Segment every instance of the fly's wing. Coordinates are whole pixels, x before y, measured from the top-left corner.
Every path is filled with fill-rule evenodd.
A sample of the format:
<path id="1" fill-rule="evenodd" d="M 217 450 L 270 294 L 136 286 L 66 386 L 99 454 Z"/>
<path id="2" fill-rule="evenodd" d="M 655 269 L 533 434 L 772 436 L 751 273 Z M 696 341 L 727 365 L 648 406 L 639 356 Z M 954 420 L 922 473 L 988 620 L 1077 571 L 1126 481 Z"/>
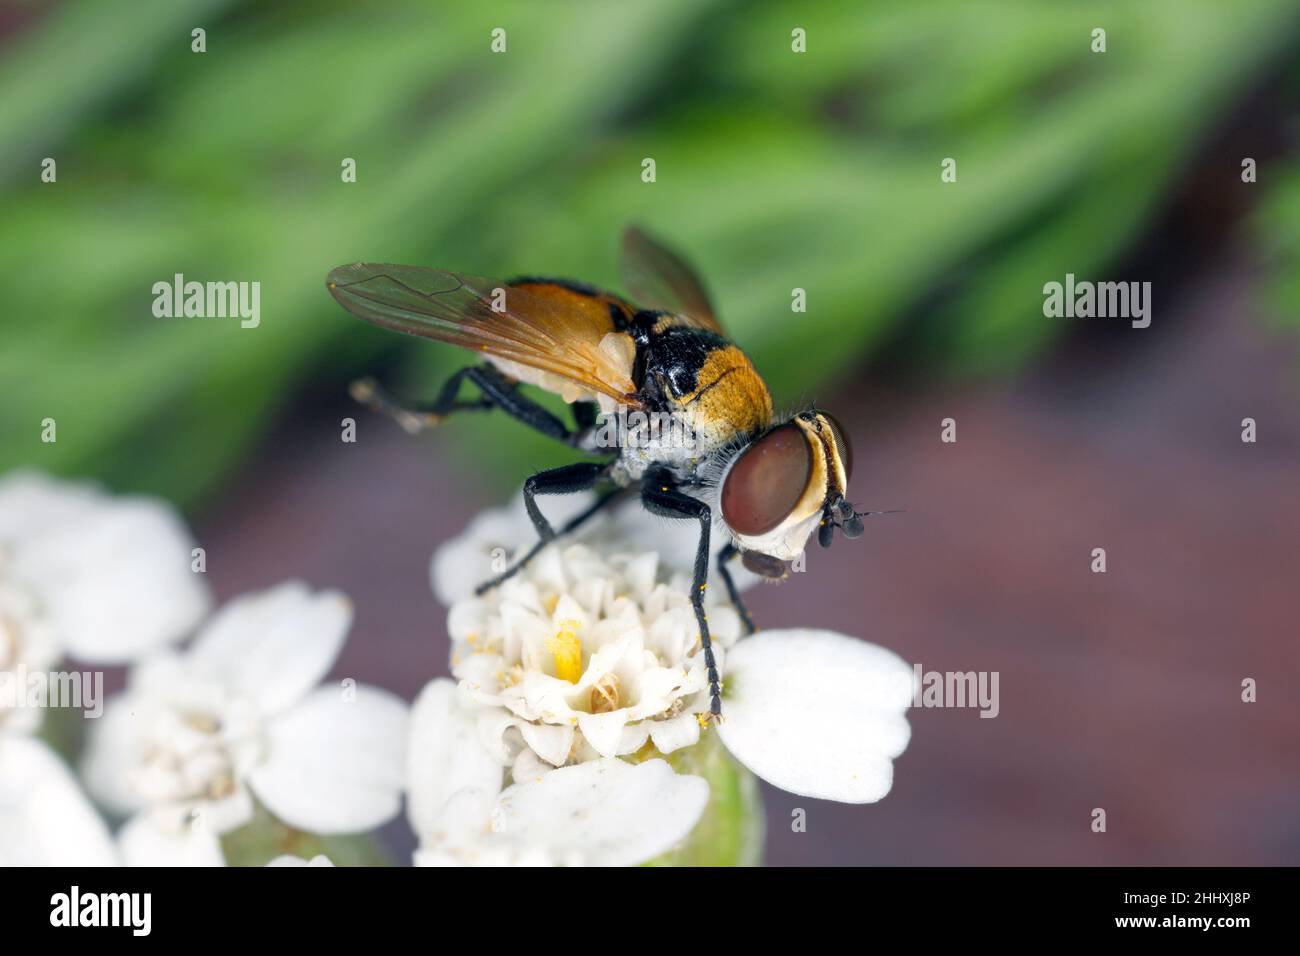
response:
<path id="1" fill-rule="evenodd" d="M 616 330 L 610 308 L 601 298 L 578 295 L 560 285 L 533 280 L 516 284 L 421 267 L 366 263 L 337 267 L 328 275 L 327 290 L 345 309 L 368 322 L 396 331 L 440 341 L 501 358 L 560 377 L 581 390 L 600 393 L 634 409 L 642 406 L 631 378 L 631 341 L 604 340 Z"/>
<path id="2" fill-rule="evenodd" d="M 653 239 L 636 227 L 628 227 L 623 234 L 622 263 L 625 285 L 633 300 L 646 307 L 675 313 L 697 327 L 725 335 L 701 281 L 691 268 L 675 253 Z"/>

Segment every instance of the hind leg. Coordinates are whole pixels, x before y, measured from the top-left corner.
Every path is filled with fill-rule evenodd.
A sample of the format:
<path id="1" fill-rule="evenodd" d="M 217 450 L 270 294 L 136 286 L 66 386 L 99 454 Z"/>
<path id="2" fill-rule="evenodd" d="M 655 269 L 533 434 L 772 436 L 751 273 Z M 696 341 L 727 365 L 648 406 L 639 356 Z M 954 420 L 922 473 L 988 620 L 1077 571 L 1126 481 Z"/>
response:
<path id="1" fill-rule="evenodd" d="M 441 424 L 449 415 L 459 411 L 499 408 L 515 419 L 547 436 L 571 445 L 577 433 L 569 430 L 555 415 L 518 391 L 518 383 L 490 365 L 467 366 L 455 373 L 444 385 L 435 401 L 429 404 L 406 406 L 392 399 L 372 379 L 364 378 L 353 383 L 349 390 L 354 399 L 392 418 L 407 431 L 413 433 Z M 463 401 L 458 398 L 461 384 L 467 379 L 479 389 L 480 395 L 477 400 Z"/>

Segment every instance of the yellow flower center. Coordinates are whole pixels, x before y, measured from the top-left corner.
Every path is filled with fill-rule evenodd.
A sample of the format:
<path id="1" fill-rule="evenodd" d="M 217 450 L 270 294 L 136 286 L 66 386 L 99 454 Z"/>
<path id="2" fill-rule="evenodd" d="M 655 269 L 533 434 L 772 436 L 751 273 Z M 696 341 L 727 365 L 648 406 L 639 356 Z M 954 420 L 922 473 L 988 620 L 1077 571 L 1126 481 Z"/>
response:
<path id="1" fill-rule="evenodd" d="M 561 621 L 557 635 L 547 640 L 547 649 L 553 656 L 557 677 L 570 683 L 577 683 L 582 675 L 581 642 L 576 632 L 579 622 L 571 620 Z"/>

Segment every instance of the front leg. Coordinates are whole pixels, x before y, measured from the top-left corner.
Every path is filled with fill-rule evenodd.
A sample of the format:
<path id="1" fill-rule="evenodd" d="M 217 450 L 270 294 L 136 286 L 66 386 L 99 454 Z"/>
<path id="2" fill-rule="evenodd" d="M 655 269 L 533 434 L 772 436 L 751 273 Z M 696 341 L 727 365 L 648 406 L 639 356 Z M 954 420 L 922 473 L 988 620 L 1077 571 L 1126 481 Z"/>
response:
<path id="1" fill-rule="evenodd" d="M 642 500 L 646 508 L 654 514 L 666 517 L 699 520 L 700 535 L 695 559 L 691 598 L 699 630 L 709 684 L 711 714 L 718 717 L 721 713 L 720 683 L 704 608 L 704 599 L 709 568 L 710 546 L 711 510 L 705 502 L 676 490 L 674 480 L 667 470 L 656 468 L 647 472 L 643 480 Z"/>
<path id="2" fill-rule="evenodd" d="M 526 480 L 523 491 L 526 511 L 538 534 L 539 540 L 525 555 L 500 574 L 478 586 L 474 592 L 479 595 L 497 586 L 514 575 L 523 567 L 549 542 L 558 535 L 537 506 L 535 499 L 538 495 L 575 493 L 591 489 L 606 472 L 608 464 L 588 462 L 580 462 L 534 474 Z M 563 527 L 559 533 L 564 533 L 575 529 L 608 504 L 618 495 L 614 492 L 599 499 Z"/>

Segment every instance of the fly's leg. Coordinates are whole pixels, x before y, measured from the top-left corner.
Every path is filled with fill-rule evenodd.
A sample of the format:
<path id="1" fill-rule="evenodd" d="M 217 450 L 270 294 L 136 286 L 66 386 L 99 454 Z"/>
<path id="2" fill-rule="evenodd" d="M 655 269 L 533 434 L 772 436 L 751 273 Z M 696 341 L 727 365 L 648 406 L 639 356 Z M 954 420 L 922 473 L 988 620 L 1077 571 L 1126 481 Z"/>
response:
<path id="1" fill-rule="evenodd" d="M 597 423 L 599 415 L 599 409 L 597 403 L 589 401 L 581 401 L 573 403 L 572 408 L 576 431 L 580 433 L 594 427 Z"/>
<path id="2" fill-rule="evenodd" d="M 746 635 L 753 634 L 755 627 L 752 619 L 736 588 L 733 578 L 728 567 L 728 562 L 740 552 L 729 542 L 718 554 L 717 567 L 728 593 L 730 599 L 741 619 Z"/>
<path id="3" fill-rule="evenodd" d="M 371 378 L 367 377 L 354 381 L 349 387 L 349 393 L 354 400 L 375 411 L 389 416 L 409 433 L 415 434 L 425 428 L 437 426 L 452 412 L 464 410 L 485 410 L 493 407 L 494 403 L 484 395 L 475 401 L 458 401 L 458 394 L 462 382 L 475 367 L 468 367 L 457 372 L 447 381 L 434 402 L 409 407 L 394 399 Z"/>
<path id="4" fill-rule="evenodd" d="M 602 496 L 556 531 L 552 539 L 566 535 L 578 529 L 592 517 L 622 497 L 625 489 L 619 488 Z M 498 585 L 512 576 L 529 563 L 550 541 L 539 538 L 530 549 L 507 570 L 476 588 L 476 594 L 481 594 Z"/>
<path id="5" fill-rule="evenodd" d="M 407 407 L 393 400 L 371 379 L 361 379 L 352 384 L 349 391 L 354 399 L 393 418 L 406 430 L 413 433 L 439 424 L 455 411 L 499 408 L 515 419 L 547 436 L 572 445 L 577 433 L 569 430 L 555 415 L 518 391 L 518 383 L 490 365 L 467 366 L 456 373 L 446 382 L 434 403 Z M 481 392 L 477 400 L 461 401 L 457 396 L 464 380 L 472 382 Z"/>
<path id="6" fill-rule="evenodd" d="M 481 595 L 513 576 L 533 558 L 543 547 L 557 536 L 574 530 L 620 495 L 617 491 L 604 496 L 568 522 L 557 532 L 541 512 L 534 499 L 541 495 L 568 494 L 590 490 L 606 472 L 608 465 L 603 463 L 581 462 L 533 474 L 526 480 L 523 491 L 526 510 L 540 538 L 525 555 L 504 571 L 476 588 L 475 593 Z"/>
<path id="7" fill-rule="evenodd" d="M 654 514 L 665 517 L 698 520 L 700 533 L 694 566 L 691 599 L 698 626 L 707 672 L 711 702 L 709 711 L 715 718 L 721 715 L 720 683 L 704 608 L 704 600 L 709 568 L 710 546 L 711 510 L 706 503 L 675 489 L 673 480 L 666 470 L 656 468 L 646 472 L 641 493 L 644 506 Z"/>

